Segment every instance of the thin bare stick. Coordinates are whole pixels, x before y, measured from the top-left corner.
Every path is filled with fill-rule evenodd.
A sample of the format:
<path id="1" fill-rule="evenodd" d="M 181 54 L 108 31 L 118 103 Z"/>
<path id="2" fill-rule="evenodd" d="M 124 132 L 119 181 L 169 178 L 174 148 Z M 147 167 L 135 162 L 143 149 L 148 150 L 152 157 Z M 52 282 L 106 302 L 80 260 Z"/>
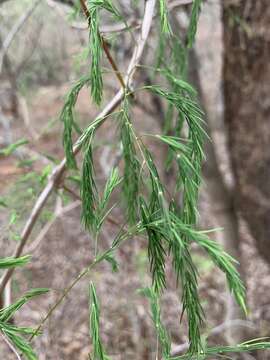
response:
<path id="1" fill-rule="evenodd" d="M 246 320 L 236 319 L 234 320 L 229 320 L 213 328 L 210 332 L 208 336 L 208 338 L 215 336 L 224 332 L 226 329 L 234 327 L 236 328 L 243 327 L 253 329 L 255 329 L 255 325 L 251 322 Z M 171 356 L 177 356 L 188 349 L 190 343 L 186 342 L 182 344 L 174 347 L 171 352 Z"/>
<path id="2" fill-rule="evenodd" d="M 174 0 L 168 3 L 168 10 L 171 10 L 178 7 L 191 4 L 193 3 L 193 0 Z"/>
<path id="3" fill-rule="evenodd" d="M 66 158 L 64 158 L 59 165 L 55 167 L 50 177 L 46 186 L 41 193 L 38 198 L 26 223 L 21 234 L 21 240 L 15 250 L 13 257 L 17 258 L 22 254 L 23 250 L 40 214 L 53 190 L 57 188 L 66 169 Z M 144 18 L 142 24 L 141 34 L 133 53 L 128 69 L 125 84 L 130 85 L 136 69 L 139 64 L 145 44 L 150 32 L 156 0 L 147 0 L 145 6 Z M 120 89 L 111 101 L 96 118 L 96 119 L 105 117 L 112 113 L 118 106 L 121 102 L 125 94 L 123 89 Z M 2 296 L 4 288 L 14 272 L 14 268 L 6 270 L 1 280 L 0 287 L 0 297 Z M 77 142 L 72 149 L 75 156 L 80 150 L 81 146 L 81 142 Z"/>
<path id="4" fill-rule="evenodd" d="M 13 40 L 18 32 L 19 32 L 26 22 L 30 17 L 36 8 L 39 3 L 42 2 L 39 0 L 35 0 L 25 12 L 14 25 L 11 30 L 8 34 L 3 43 L 0 54 L 0 75 L 2 71 L 3 61 L 5 56 L 7 52 L 10 47 Z"/>
<path id="5" fill-rule="evenodd" d="M 20 356 L 13 345 L 11 343 L 7 337 L 2 333 L 4 332 L 0 332 L 3 339 L 10 349 L 15 355 L 18 360 L 22 360 Z"/>
<path id="6" fill-rule="evenodd" d="M 27 247 L 26 252 L 31 254 L 38 248 L 40 244 L 54 224 L 55 224 L 56 220 L 62 217 L 67 214 L 67 213 L 80 206 L 81 203 L 78 199 L 70 204 L 55 212 L 53 219 L 47 222 L 41 230 L 38 235 L 36 239 L 32 242 L 31 243 L 29 247 Z"/>
<path id="7" fill-rule="evenodd" d="M 29 132 L 33 140 L 37 141 L 39 137 L 39 135 L 31 124 L 31 121 L 28 107 L 26 98 L 24 96 L 20 95 L 21 96 L 18 96 L 19 103 L 21 110 L 22 117 L 26 128 Z"/>

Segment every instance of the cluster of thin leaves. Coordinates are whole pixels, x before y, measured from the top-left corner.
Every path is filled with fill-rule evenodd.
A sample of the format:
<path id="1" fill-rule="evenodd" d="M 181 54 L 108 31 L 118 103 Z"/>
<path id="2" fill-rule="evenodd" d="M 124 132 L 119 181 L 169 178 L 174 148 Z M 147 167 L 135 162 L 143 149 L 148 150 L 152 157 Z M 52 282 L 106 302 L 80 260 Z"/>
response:
<path id="1" fill-rule="evenodd" d="M 178 169 L 175 185 L 175 193 L 171 197 L 162 181 L 156 166 L 154 156 L 134 129 L 130 115 L 128 95 L 124 99 L 118 119 L 124 169 L 122 178 L 117 168 L 112 169 L 101 196 L 95 180 L 93 153 L 93 143 L 97 128 L 105 121 L 107 117 L 95 119 L 82 133 L 74 118 L 74 110 L 79 93 L 84 85 L 91 85 L 92 98 L 98 105 L 102 102 L 103 84 L 101 65 L 102 48 L 105 42 L 99 31 L 100 11 L 104 9 L 120 21 L 125 21 L 111 0 L 87 0 L 87 6 L 89 13 L 89 36 L 91 61 L 90 74 L 81 78 L 72 88 L 68 94 L 60 117 L 64 124 L 63 141 L 68 168 L 77 168 L 73 151 L 72 131 L 74 130 L 80 135 L 76 145 L 82 146 L 83 156 L 80 194 L 82 201 L 82 221 L 86 229 L 94 233 L 97 240 L 103 224 L 110 214 L 113 208 L 110 204 L 112 193 L 122 183 L 126 207 L 126 221 L 128 228 L 123 225 L 108 250 L 100 254 L 96 248 L 95 261 L 81 273 L 87 274 L 93 266 L 104 260 L 111 264 L 113 271 L 119 269 L 114 255 L 116 250 L 125 240 L 138 235 L 146 235 L 148 240 L 148 254 L 153 286 L 142 290 L 143 295 L 149 299 L 152 317 L 164 359 L 203 359 L 216 355 L 270 348 L 270 344 L 262 339 L 258 339 L 235 346 L 220 347 L 207 347 L 201 340 L 201 328 L 204 321 L 204 315 L 198 291 L 198 274 L 189 248 L 192 242 L 201 247 L 226 276 L 229 288 L 243 311 L 247 312 L 245 302 L 245 289 L 235 266 L 236 261 L 231 257 L 214 241 L 210 240 L 206 232 L 196 230 L 198 193 L 201 180 L 201 168 L 204 157 L 203 144 L 206 137 L 203 120 L 203 114 L 196 100 L 196 92 L 186 80 L 187 49 L 193 47 L 202 0 L 193 0 L 190 23 L 187 33 L 187 48 L 172 34 L 165 0 L 159 0 L 161 30 L 166 35 L 161 40 L 156 71 L 163 75 L 169 85 L 169 89 L 158 85 L 145 86 L 140 90 L 147 90 L 165 101 L 168 106 L 163 134 L 154 135 L 155 139 L 166 145 L 170 149 L 167 165 L 171 166 L 175 163 Z M 166 263 L 170 255 L 176 276 L 177 283 L 182 289 L 183 314 L 186 313 L 189 329 L 189 349 L 187 354 L 174 358 L 170 357 L 171 343 L 170 337 L 161 320 L 161 311 L 158 299 L 166 287 Z M 10 320 L 19 309 L 32 298 L 47 292 L 47 289 L 33 289 L 11 305 L 0 310 L 0 332 L 22 354 L 29 360 L 38 359 L 26 338 L 27 334 L 34 337 L 39 332 L 31 328 L 19 327 L 11 324 Z M 93 345 L 93 359 L 109 360 L 100 337 L 100 307 L 94 285 L 92 283 L 89 290 L 90 302 L 90 334 Z M 0 269 L 21 266 L 29 262 L 29 256 L 16 259 L 10 258 L 0 259 Z M 171 48 L 172 66 L 165 64 L 162 58 L 168 37 Z M 25 142 L 18 142 L 2 153 L 9 154 Z M 178 120 L 173 124 L 173 117 L 176 112 Z M 185 129 L 188 135 L 181 137 Z"/>
<path id="2" fill-rule="evenodd" d="M 70 168 L 76 168 L 76 163 L 75 158 L 73 153 L 73 149 L 72 132 L 73 128 L 78 129 L 78 127 L 74 119 L 74 109 L 79 93 L 83 87 L 88 84 L 90 80 L 89 76 L 84 76 L 76 82 L 67 95 L 66 100 L 61 113 L 60 118 L 64 125 L 63 138 L 63 143 L 66 156 L 67 166 Z"/>
<path id="3" fill-rule="evenodd" d="M 164 359 L 166 359 L 170 356 L 171 350 L 171 340 L 169 335 L 166 329 L 161 320 L 161 311 L 159 301 L 159 299 L 156 292 L 155 292 L 153 288 L 149 287 L 147 288 L 141 289 L 139 292 L 143 295 L 149 299 L 151 310 L 152 321 L 153 321 L 162 350 L 162 355 Z"/>
<path id="4" fill-rule="evenodd" d="M 100 307 L 96 292 L 96 290 L 93 283 L 92 284 L 91 282 L 89 291 L 90 303 L 90 336 L 92 340 L 93 346 L 93 359 L 102 360 L 109 360 L 109 358 L 106 354 L 100 337 Z"/>
<path id="5" fill-rule="evenodd" d="M 90 18 L 88 19 L 89 23 L 89 37 L 91 61 L 90 77 L 91 87 L 91 94 L 95 102 L 99 105 L 102 101 L 103 87 L 103 83 L 101 67 L 101 60 L 103 43 L 105 40 L 101 36 L 99 29 L 100 14 L 99 14 L 101 9 L 103 9 L 114 15 L 115 19 L 119 20 L 123 20 L 121 15 L 113 3 L 109 0 L 88 0 L 87 2 Z"/>
<path id="6" fill-rule="evenodd" d="M 125 165 L 124 169 L 123 184 L 123 192 L 126 200 L 127 206 L 128 221 L 131 223 L 135 223 L 137 214 L 136 211 L 138 203 L 139 183 L 139 179 L 140 163 L 136 154 L 136 148 L 133 137 L 131 131 L 131 122 L 128 111 L 128 103 L 126 98 L 119 116 L 120 128 L 120 135 L 122 147 L 122 152 Z"/>
<path id="7" fill-rule="evenodd" d="M 109 214 L 113 208 L 108 208 L 109 201 L 112 193 L 116 187 L 120 184 L 122 180 L 120 176 L 117 168 L 112 170 L 108 179 L 105 185 L 104 191 L 102 196 L 99 196 L 98 190 L 95 182 L 94 175 L 94 166 L 92 152 L 92 141 L 94 134 L 94 129 L 89 138 L 85 140 L 84 145 L 84 154 L 82 170 L 81 192 L 82 206 L 82 221 L 86 229 L 92 231 L 96 234 L 98 234 L 103 223 L 106 218 Z"/>
<path id="8" fill-rule="evenodd" d="M 163 32 L 168 34 L 171 33 L 171 29 L 170 24 L 168 18 L 168 12 L 166 2 L 166 0 L 159 0 L 160 12 L 161 24 L 162 30 Z"/>
<path id="9" fill-rule="evenodd" d="M 88 5 L 90 16 L 89 26 L 90 30 L 90 43 L 91 65 L 90 75 L 91 85 L 91 93 L 94 100 L 97 104 L 100 104 L 102 99 L 103 83 L 101 69 L 102 42 L 101 36 L 99 30 L 99 16 L 98 9 L 95 3 L 96 2 L 88 1 Z"/>
<path id="10" fill-rule="evenodd" d="M 116 271 L 118 265 L 112 253 L 125 240 L 136 235 L 145 234 L 148 239 L 148 254 L 153 286 L 142 291 L 150 300 L 152 315 L 164 358 L 170 359 L 170 338 L 161 321 L 159 297 L 166 287 L 166 275 L 165 271 L 167 259 L 171 256 L 173 267 L 175 271 L 177 282 L 182 289 L 183 314 L 186 313 L 189 327 L 189 349 L 187 355 L 178 358 L 198 359 L 227 352 L 247 351 L 268 346 L 266 342 L 257 342 L 241 344 L 237 347 L 227 347 L 205 348 L 201 338 L 201 328 L 204 321 L 204 315 L 198 291 L 198 275 L 190 250 L 191 243 L 195 243 L 204 250 L 216 265 L 225 273 L 229 287 L 239 305 L 246 312 L 244 286 L 235 267 L 235 260 L 231 257 L 214 241 L 210 240 L 206 232 L 196 230 L 198 194 L 201 180 L 201 168 L 204 157 L 203 144 L 207 136 L 204 127 L 203 114 L 196 99 L 196 92 L 186 80 L 188 50 L 194 43 L 202 0 L 193 0 L 190 23 L 187 33 L 186 47 L 172 34 L 165 0 L 159 0 L 161 29 L 166 37 L 161 37 L 157 65 L 155 71 L 160 73 L 167 81 L 169 88 L 157 85 L 145 86 L 139 90 L 146 90 L 165 101 L 168 106 L 163 134 L 151 135 L 168 147 L 169 151 L 167 166 L 175 164 L 178 169 L 173 196 L 169 194 L 159 175 L 153 155 L 134 129 L 130 115 L 128 95 L 124 98 L 118 120 L 124 166 L 122 179 L 117 169 L 113 168 L 101 196 L 95 179 L 93 156 L 93 142 L 96 130 L 106 119 L 98 119 L 89 125 L 79 138 L 78 143 L 82 144 L 83 154 L 81 187 L 82 209 L 82 221 L 86 229 L 98 235 L 105 220 L 113 208 L 109 206 L 111 194 L 121 182 L 125 199 L 125 213 L 127 222 L 130 226 L 127 231 L 124 226 L 114 240 L 110 249 L 103 254 L 96 256 L 96 263 L 106 259 Z M 102 40 L 99 30 L 99 10 L 104 9 L 123 21 L 119 12 L 109 0 L 88 1 L 91 58 L 92 60 L 90 72 L 91 94 L 96 103 L 100 104 L 102 97 L 102 87 L 101 58 Z M 108 359 L 100 338 L 100 308 L 93 283 L 90 287 L 91 306 L 90 311 L 90 332 L 93 343 L 94 359 Z M 71 94 L 63 117 L 65 127 L 64 134 L 64 142 L 68 164 L 73 165 L 71 135 L 73 123 L 72 113 L 78 93 L 75 88 Z M 162 56 L 169 37 L 168 43 L 171 47 L 172 65 L 163 64 Z M 177 122 L 173 122 L 174 114 L 177 114 Z"/>
<path id="11" fill-rule="evenodd" d="M 187 44 L 188 48 L 191 48 L 192 47 L 194 43 L 197 30 L 198 21 L 201 7 L 202 3 L 202 0 L 194 0 L 193 2 L 191 15 L 190 22 L 188 30 L 187 39 Z"/>
<path id="12" fill-rule="evenodd" d="M 213 359 L 213 355 L 223 358 L 232 359 L 232 354 L 249 352 L 261 350 L 265 350 L 270 349 L 270 342 L 265 340 L 267 338 L 259 338 L 255 339 L 241 343 L 237 345 L 231 346 L 225 346 L 207 347 L 203 350 L 202 350 L 200 354 L 193 355 L 189 353 L 179 356 L 166 358 L 169 360 L 198 360 Z"/>
<path id="13" fill-rule="evenodd" d="M 0 309 L 0 331 L 3 337 L 15 347 L 17 351 L 24 355 L 28 360 L 37 360 L 38 358 L 35 352 L 29 343 L 26 337 L 35 333 L 35 329 L 28 327 L 23 327 L 15 325 L 10 321 L 17 311 L 25 304 L 33 298 L 40 295 L 47 293 L 49 289 L 33 289 L 28 292 L 12 304 L 6 307 Z M 30 258 L 29 256 L 25 256 L 18 258 L 0 258 L 0 269 L 4 269 L 21 266 L 27 264 Z"/>

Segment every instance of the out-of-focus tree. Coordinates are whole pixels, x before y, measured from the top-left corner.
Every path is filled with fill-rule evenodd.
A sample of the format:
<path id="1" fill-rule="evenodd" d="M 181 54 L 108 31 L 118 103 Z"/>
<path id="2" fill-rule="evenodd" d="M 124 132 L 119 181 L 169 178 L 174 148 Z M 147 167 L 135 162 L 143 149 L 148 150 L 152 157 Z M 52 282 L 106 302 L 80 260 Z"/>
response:
<path id="1" fill-rule="evenodd" d="M 256 241 L 258 252 L 270 263 L 270 249 L 269 245 L 270 231 L 270 182 L 270 154 L 269 150 L 270 140 L 270 102 L 269 98 L 270 86 L 270 6 L 268 0 L 233 0 L 223 1 L 224 35 L 224 84 L 225 122 L 228 128 L 229 144 L 233 170 L 236 182 L 235 197 L 236 206 L 249 226 L 250 231 Z"/>

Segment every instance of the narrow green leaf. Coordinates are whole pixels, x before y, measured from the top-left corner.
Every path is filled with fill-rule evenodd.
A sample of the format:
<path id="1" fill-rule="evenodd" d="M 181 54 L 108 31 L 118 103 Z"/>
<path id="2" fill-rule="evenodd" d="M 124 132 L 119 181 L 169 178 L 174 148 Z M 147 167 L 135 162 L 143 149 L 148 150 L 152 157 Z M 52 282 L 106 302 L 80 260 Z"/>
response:
<path id="1" fill-rule="evenodd" d="M 96 184 L 94 178 L 94 168 L 92 152 L 92 139 L 93 135 L 91 135 L 84 145 L 83 163 L 82 170 L 82 177 L 81 188 L 80 192 L 82 201 L 82 209 L 81 218 L 82 222 L 87 230 L 95 230 L 95 225 L 97 222 L 96 211 L 98 194 Z"/>
<path id="2" fill-rule="evenodd" d="M 0 155 L 7 156 L 9 156 L 13 154 L 19 147 L 29 143 L 29 141 L 24 139 L 21 139 L 16 142 L 11 144 L 4 148 L 0 149 Z"/>
<path id="3" fill-rule="evenodd" d="M 87 2 L 90 15 L 89 23 L 89 27 L 90 35 L 89 34 L 90 42 L 91 66 L 90 72 L 91 90 L 91 94 L 94 100 L 98 105 L 101 103 L 103 90 L 103 83 L 101 69 L 102 42 L 101 36 L 99 30 L 99 10 L 97 5 L 95 1 L 88 0 Z"/>
<path id="4" fill-rule="evenodd" d="M 169 335 L 166 329 L 161 320 L 161 311 L 159 303 L 159 299 L 157 294 L 154 290 L 153 288 L 149 288 L 140 289 L 139 292 L 140 293 L 149 299 L 150 304 L 151 308 L 151 312 L 152 318 L 158 338 L 161 346 L 162 352 L 162 356 L 166 359 L 170 356 L 171 348 L 171 340 Z"/>
<path id="5" fill-rule="evenodd" d="M 166 2 L 166 0 L 159 0 L 160 12 L 161 23 L 162 31 L 169 34 L 171 33 L 171 29 L 170 24 L 168 18 L 168 12 Z"/>
<path id="6" fill-rule="evenodd" d="M 124 196 L 127 206 L 128 222 L 133 225 L 136 221 L 138 205 L 139 180 L 140 166 L 136 151 L 135 142 L 134 136 L 131 129 L 131 121 L 128 114 L 128 104 L 126 99 L 123 105 L 122 111 L 119 116 L 120 126 L 120 136 L 123 150 L 124 166 L 123 189 Z"/>
<path id="7" fill-rule="evenodd" d="M 202 1 L 203 0 L 193 0 L 193 3 L 191 12 L 191 16 L 188 30 L 187 39 L 187 44 L 188 48 L 191 48 L 193 46 L 197 30 L 198 21 L 201 7 Z"/>
<path id="8" fill-rule="evenodd" d="M 0 258 L 0 269 L 10 268 L 12 267 L 23 266 L 28 263 L 31 257 L 32 256 L 26 255 L 28 256 L 25 256 L 17 258 L 8 257 L 4 258 Z"/>
<path id="9" fill-rule="evenodd" d="M 73 113 L 74 109 L 79 93 L 84 85 L 88 84 L 90 79 L 87 75 L 78 80 L 67 95 L 62 111 L 60 115 L 60 119 L 64 125 L 63 138 L 63 142 L 66 158 L 68 168 L 76 168 L 76 163 L 73 151 L 72 134 L 72 130 L 75 126 L 74 116 Z"/>
<path id="10" fill-rule="evenodd" d="M 100 307 L 95 288 L 93 283 L 91 283 L 89 288 L 90 308 L 90 336 L 92 340 L 93 346 L 93 359 L 98 360 L 109 360 L 109 358 L 106 354 L 100 337 Z"/>

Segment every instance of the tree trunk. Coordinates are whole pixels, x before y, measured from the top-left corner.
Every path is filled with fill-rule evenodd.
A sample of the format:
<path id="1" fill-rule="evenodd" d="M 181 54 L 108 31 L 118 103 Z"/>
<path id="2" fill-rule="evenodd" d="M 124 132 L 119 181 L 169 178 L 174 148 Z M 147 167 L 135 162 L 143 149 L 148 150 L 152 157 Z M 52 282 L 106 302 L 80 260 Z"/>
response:
<path id="1" fill-rule="evenodd" d="M 237 208 L 245 219 L 256 242 L 258 250 L 265 259 L 270 263 L 270 96 L 270 5 L 269 0 L 225 0 L 223 4 L 224 36 L 224 85 L 225 123 L 228 129 L 229 143 L 234 174 L 236 182 L 235 200 Z"/>

